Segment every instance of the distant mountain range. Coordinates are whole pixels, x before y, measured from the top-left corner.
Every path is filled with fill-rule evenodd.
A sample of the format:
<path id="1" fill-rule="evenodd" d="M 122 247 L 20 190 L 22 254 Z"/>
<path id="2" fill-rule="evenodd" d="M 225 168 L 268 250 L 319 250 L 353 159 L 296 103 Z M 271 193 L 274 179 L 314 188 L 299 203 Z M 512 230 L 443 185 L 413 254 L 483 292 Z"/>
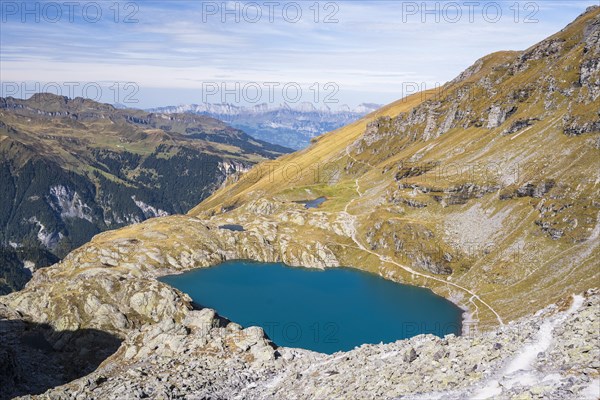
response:
<path id="1" fill-rule="evenodd" d="M 216 104 L 208 103 L 164 107 L 147 110 L 151 112 L 169 113 L 188 113 L 204 115 L 219 119 L 241 130 L 256 138 L 264 141 L 294 149 L 300 149 L 308 146 L 311 139 L 322 134 L 342 127 L 380 108 L 380 104 L 364 103 L 354 108 L 344 105 L 334 108 L 326 107 L 316 108 L 312 103 L 304 102 L 291 105 L 286 103 L 275 106 L 270 106 L 264 103 L 254 106 L 239 106 L 227 103 Z"/>
<path id="2" fill-rule="evenodd" d="M 50 94 L 37 94 L 26 100 L 0 97 L 0 180 L 2 187 L 0 198 L 0 293 L 21 288 L 30 274 L 24 266 L 31 270 L 53 263 L 100 232 L 143 221 L 148 218 L 186 212 L 224 183 L 227 178 L 245 171 L 257 162 L 275 157 L 290 151 L 285 148 L 256 140 L 241 131 L 211 117 L 186 114 L 159 114 L 130 109 L 122 109 L 81 98 L 71 99 Z"/>

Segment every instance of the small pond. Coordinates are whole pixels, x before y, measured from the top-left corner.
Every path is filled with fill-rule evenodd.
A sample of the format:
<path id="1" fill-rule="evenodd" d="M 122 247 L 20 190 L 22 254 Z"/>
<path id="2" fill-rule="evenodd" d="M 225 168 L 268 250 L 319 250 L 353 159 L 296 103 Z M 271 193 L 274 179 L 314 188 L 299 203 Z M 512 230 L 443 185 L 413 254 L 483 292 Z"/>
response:
<path id="1" fill-rule="evenodd" d="M 295 201 L 295 203 L 302 204 L 308 209 L 313 208 L 318 208 L 321 204 L 327 200 L 327 198 L 325 197 L 319 197 L 319 198 L 311 200 L 307 200 Z"/>
<path id="2" fill-rule="evenodd" d="M 241 232 L 245 231 L 244 227 L 242 225 L 232 224 L 227 224 L 219 226 L 219 229 L 229 230 L 232 231 L 237 231 Z"/>

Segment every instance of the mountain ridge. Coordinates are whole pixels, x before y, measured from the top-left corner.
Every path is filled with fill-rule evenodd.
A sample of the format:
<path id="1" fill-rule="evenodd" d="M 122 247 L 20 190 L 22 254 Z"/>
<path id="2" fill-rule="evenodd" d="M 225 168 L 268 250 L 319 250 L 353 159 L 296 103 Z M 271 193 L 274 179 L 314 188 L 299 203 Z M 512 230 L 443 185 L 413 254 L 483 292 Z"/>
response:
<path id="1" fill-rule="evenodd" d="M 162 107 L 149 110 L 154 112 L 181 113 L 181 112 L 211 116 L 224 121 L 264 141 L 298 149 L 306 147 L 313 138 L 352 122 L 378 109 L 380 105 L 369 103 L 364 103 L 352 109 L 346 105 L 342 105 L 334 109 L 325 104 L 318 108 L 312 103 L 305 102 L 294 104 L 283 103 L 275 106 L 264 103 L 252 106 L 239 106 L 227 103 L 215 104 L 209 103 Z"/>
<path id="2" fill-rule="evenodd" d="M 249 172 L 251 179 L 243 180 L 217 193 L 190 212 L 193 216 L 218 215 L 224 210 L 241 207 L 265 193 L 280 193 L 279 199 L 296 200 L 303 190 L 310 190 L 315 197 L 332 193 L 327 187 L 332 178 L 343 180 L 328 172 L 325 179 L 316 180 L 308 166 L 320 164 L 333 171 L 345 171 L 350 176 L 349 183 L 339 185 L 341 190 L 354 182 L 355 189 L 340 191 L 323 205 L 324 211 L 340 210 L 346 213 L 356 207 L 362 193 L 379 190 L 386 200 L 405 209 L 403 213 L 429 209 L 437 203 L 443 211 L 495 193 L 502 202 L 511 199 L 543 199 L 552 189 L 557 193 L 537 206 L 542 218 L 532 221 L 550 239 L 597 246 L 598 214 L 598 190 L 596 186 L 598 171 L 598 65 L 591 75 L 586 72 L 588 60 L 598 53 L 598 34 L 597 9 L 592 9 L 560 32 L 522 52 L 498 52 L 482 58 L 457 78 L 437 91 L 419 95 L 422 103 L 411 111 L 393 119 L 376 115 L 358 124 L 322 136 L 308 149 L 279 159 L 281 169 Z M 556 140 L 563 142 L 563 138 L 579 138 L 580 144 L 574 144 L 588 161 L 578 160 L 582 169 L 572 181 L 584 183 L 591 192 L 572 205 L 559 198 L 570 197 L 568 185 L 559 191 L 558 179 L 553 179 L 550 161 L 554 161 L 554 170 L 559 171 L 557 158 L 547 151 L 524 161 L 512 155 L 513 143 L 532 131 L 549 131 L 548 123 L 561 125 Z M 545 98 L 532 102 L 531 88 L 524 91 L 521 84 L 498 91 L 487 82 L 506 69 L 508 82 L 520 80 L 520 74 L 540 74 L 527 65 L 546 58 L 551 64 L 561 59 L 561 53 L 554 50 L 555 42 L 565 46 L 565 51 L 576 52 L 582 59 L 580 68 L 564 65 L 567 71 L 583 70 L 583 78 L 571 76 L 573 84 L 556 85 L 554 78 L 538 75 L 557 96 L 573 96 L 575 88 L 580 89 L 578 108 L 565 106 L 568 112 L 553 118 L 550 114 L 563 107 L 557 99 Z M 498 151 L 501 156 L 471 158 L 466 161 L 446 156 L 425 158 L 421 155 L 428 149 L 426 142 L 437 139 L 452 144 L 454 151 L 465 152 L 464 145 L 457 147 L 451 139 L 450 121 L 460 115 L 460 96 L 469 101 L 491 95 L 474 118 L 463 117 L 460 129 L 483 129 L 477 141 L 489 142 L 488 130 L 496 130 L 509 147 Z M 434 233 L 429 224 L 412 223 L 410 219 L 385 212 L 390 217 L 404 219 L 408 222 L 394 228 L 406 229 L 412 240 L 397 238 L 397 246 L 408 245 L 399 255 L 403 261 L 425 265 L 432 270 L 443 271 L 451 264 L 463 269 L 456 256 L 460 252 L 466 259 L 486 254 L 486 243 L 481 243 L 463 244 L 444 228 L 446 237 L 452 236 L 451 249 L 442 244 L 422 249 L 417 235 Z M 291 183 L 278 173 L 295 164 L 304 172 Z M 368 238 L 379 233 L 372 230 L 367 232 L 368 247 L 388 245 L 389 236 Z M 539 261 L 541 256 L 522 246 L 513 257 L 529 257 L 529 264 Z M 393 186 L 386 182 L 381 190 L 369 182 L 382 182 L 382 174 L 390 175 L 393 170 Z M 563 225 L 565 218 L 578 218 L 573 232 Z M 450 105 L 446 115 L 435 110 L 441 100 Z M 539 108 L 540 100 L 547 109 L 541 108 L 540 122 L 530 110 Z M 505 258 L 516 251 L 507 249 L 495 255 Z M 391 104 L 387 109 L 399 109 L 407 99 Z M 528 117 L 520 117 L 519 107 L 527 109 Z M 444 158 L 451 160 L 446 167 L 439 165 Z M 476 144 L 473 139 L 465 140 L 466 130 L 459 139 Z M 413 156 L 402 159 L 399 155 L 403 151 Z M 454 261 L 450 263 L 443 260 L 454 255 Z M 383 217 L 381 226 L 390 225 Z M 489 236 L 489 246 L 495 242 Z M 555 245 L 551 242 L 538 247 Z M 545 71 L 540 65 L 535 70 Z M 416 144 L 417 150 L 408 149 Z M 462 86 L 452 87 L 462 81 Z M 336 206 L 338 200 L 344 207 Z M 372 216 L 367 223 L 374 223 Z"/>
<path id="3" fill-rule="evenodd" d="M 245 170 L 261 159 L 273 157 L 289 150 L 254 139 L 220 121 L 205 116 L 152 114 L 137 110 L 118 110 L 111 105 L 80 98 L 71 99 L 47 93 L 39 93 L 28 99 L 0 98 L 0 136 L 1 172 L 4 194 L 1 211 L 3 258 L 2 291 L 8 290 L 14 282 L 22 282 L 30 272 L 22 267 L 34 263 L 38 267 L 51 264 L 101 231 L 139 222 L 147 218 L 185 212 L 227 179 Z M 160 188 L 167 189 L 167 193 L 160 194 Z M 23 287 L 21 283 L 12 289 Z"/>
<path id="4" fill-rule="evenodd" d="M 232 115 L 270 112 L 282 110 L 289 110 L 303 112 L 319 112 L 328 114 L 345 113 L 349 112 L 356 114 L 375 111 L 383 106 L 382 105 L 373 103 L 362 103 L 352 109 L 348 104 L 343 104 L 336 107 L 331 107 L 325 104 L 317 108 L 314 104 L 309 102 L 291 103 L 286 102 L 276 105 L 272 105 L 265 103 L 244 106 L 230 103 L 211 103 L 206 102 L 199 104 L 194 103 L 188 104 L 182 104 L 175 106 L 166 106 L 150 108 L 147 110 L 151 112 L 174 113 L 179 113 L 192 112 L 196 113 L 207 112 L 218 114 L 227 114 Z"/>

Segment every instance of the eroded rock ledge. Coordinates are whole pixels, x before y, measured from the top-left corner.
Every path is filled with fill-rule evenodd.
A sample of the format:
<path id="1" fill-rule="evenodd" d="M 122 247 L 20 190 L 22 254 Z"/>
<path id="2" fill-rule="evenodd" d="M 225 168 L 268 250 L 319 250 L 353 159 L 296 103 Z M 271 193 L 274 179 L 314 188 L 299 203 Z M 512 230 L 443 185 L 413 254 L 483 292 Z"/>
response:
<path id="1" fill-rule="evenodd" d="M 442 338 L 426 335 L 386 345 L 365 345 L 355 350 L 330 356 L 299 349 L 278 348 L 256 327 L 243 328 L 218 316 L 211 310 L 194 310 L 189 296 L 156 280 L 158 276 L 243 258 L 324 268 L 345 264 L 343 246 L 351 243 L 354 232 L 351 221 L 342 215 L 303 211 L 301 206 L 277 214 L 283 225 L 273 223 L 263 201 L 255 203 L 256 211 L 251 218 L 242 213 L 230 222 L 227 215 L 208 220 L 179 216 L 156 219 L 118 231 L 104 233 L 71 254 L 60 264 L 38 271 L 24 290 L 0 299 L 0 319 L 48 326 L 47 341 L 54 350 L 84 353 L 71 359 L 75 364 L 86 361 L 85 354 L 99 347 L 94 336 L 78 337 L 81 331 L 101 332 L 122 341 L 118 350 L 90 374 L 47 392 L 45 398 L 249 398 L 392 398 L 404 396 L 412 399 L 420 393 L 440 392 L 440 398 L 461 399 L 483 389 L 494 391 L 494 398 L 510 398 L 514 395 L 580 399 L 597 385 L 600 351 L 597 343 L 600 306 L 600 295 L 594 291 L 586 293 L 586 300 L 568 315 L 560 312 L 568 308 L 569 296 L 563 299 L 565 304 L 549 307 L 532 316 L 487 333 Z M 555 320 L 559 315 L 565 321 L 552 325 L 550 345 L 525 366 L 533 377 L 527 382 L 513 382 L 514 371 L 504 378 L 506 364 L 527 350 L 527 345 L 541 340 L 537 336 L 546 322 Z M 13 353 L 8 370 L 17 373 L 1 378 L 9 382 L 18 382 L 20 365 L 28 365 L 27 358 L 15 358 Z M 218 228 L 222 223 L 241 223 L 246 231 L 238 232 Z M 43 375 L 49 380 L 46 389 L 71 380 L 52 381 L 52 376 Z M 298 225 L 306 232 L 302 239 L 294 235 Z M 8 345 L 18 349 L 17 342 Z"/>
<path id="2" fill-rule="evenodd" d="M 99 332 L 122 341 L 118 350 L 91 373 L 47 392 L 44 398 L 245 398 L 249 399 L 272 398 L 414 398 L 420 393 L 426 398 L 435 391 L 438 398 L 460 399 L 491 390 L 496 398 L 584 398 L 598 386 L 600 350 L 597 340 L 600 320 L 600 294 L 590 290 L 579 306 L 567 313 L 570 299 L 491 332 L 459 337 L 451 335 L 444 338 L 424 335 L 390 344 L 366 345 L 349 352 L 326 355 L 305 350 L 276 347 L 258 327 L 243 327 L 219 317 L 210 309 L 194 310 L 188 296 L 156 280 L 157 276 L 197 267 L 213 265 L 227 259 L 252 258 L 264 261 L 283 261 L 320 267 L 335 266 L 338 260 L 329 256 L 327 244 L 315 253 L 314 243 L 289 245 L 287 231 L 258 216 L 249 221 L 239 220 L 248 230 L 240 232 L 219 229 L 215 223 L 182 216 L 150 221 L 115 233 L 101 234 L 88 244 L 68 256 L 61 264 L 39 271 L 23 291 L 0 298 L 0 319 L 13 323 L 46 325 L 52 329 L 42 333 L 50 346 L 75 364 L 87 362 L 85 354 L 99 347 L 97 336 L 81 335 L 83 331 Z M 336 232 L 341 243 L 350 229 L 343 219 L 292 211 L 285 216 L 309 227 Z M 545 341 L 550 344 L 524 366 L 532 378 L 527 382 L 512 381 L 522 372 L 506 373 L 507 365 L 534 344 Z M 16 357 L 12 352 L 4 381 L 17 383 L 24 366 L 31 364 L 27 355 Z M 52 380 L 54 371 L 42 369 L 47 383 L 44 389 L 71 380 Z M 539 338 L 539 332 L 547 329 L 551 321 L 550 338 Z M 7 344 L 18 352 L 19 342 L 13 341 Z"/>

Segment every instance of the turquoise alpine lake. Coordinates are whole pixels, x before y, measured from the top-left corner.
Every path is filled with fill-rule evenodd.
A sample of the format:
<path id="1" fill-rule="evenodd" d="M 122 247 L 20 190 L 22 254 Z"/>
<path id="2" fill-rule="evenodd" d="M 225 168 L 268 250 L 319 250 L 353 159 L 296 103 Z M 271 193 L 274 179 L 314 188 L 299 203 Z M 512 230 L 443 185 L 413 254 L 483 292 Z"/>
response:
<path id="1" fill-rule="evenodd" d="M 208 307 L 216 310 L 218 314 L 245 327 L 260 326 L 277 345 L 302 348 L 330 354 L 339 351 L 346 351 L 366 343 L 388 343 L 425 333 L 430 333 L 442 337 L 447 334 L 460 334 L 462 310 L 451 302 L 424 288 L 399 284 L 369 273 L 350 268 L 333 268 L 324 270 L 290 267 L 280 263 L 262 263 L 247 261 L 229 261 L 213 267 L 197 269 L 181 274 L 162 277 L 160 280 L 188 294 L 199 307 Z"/>

